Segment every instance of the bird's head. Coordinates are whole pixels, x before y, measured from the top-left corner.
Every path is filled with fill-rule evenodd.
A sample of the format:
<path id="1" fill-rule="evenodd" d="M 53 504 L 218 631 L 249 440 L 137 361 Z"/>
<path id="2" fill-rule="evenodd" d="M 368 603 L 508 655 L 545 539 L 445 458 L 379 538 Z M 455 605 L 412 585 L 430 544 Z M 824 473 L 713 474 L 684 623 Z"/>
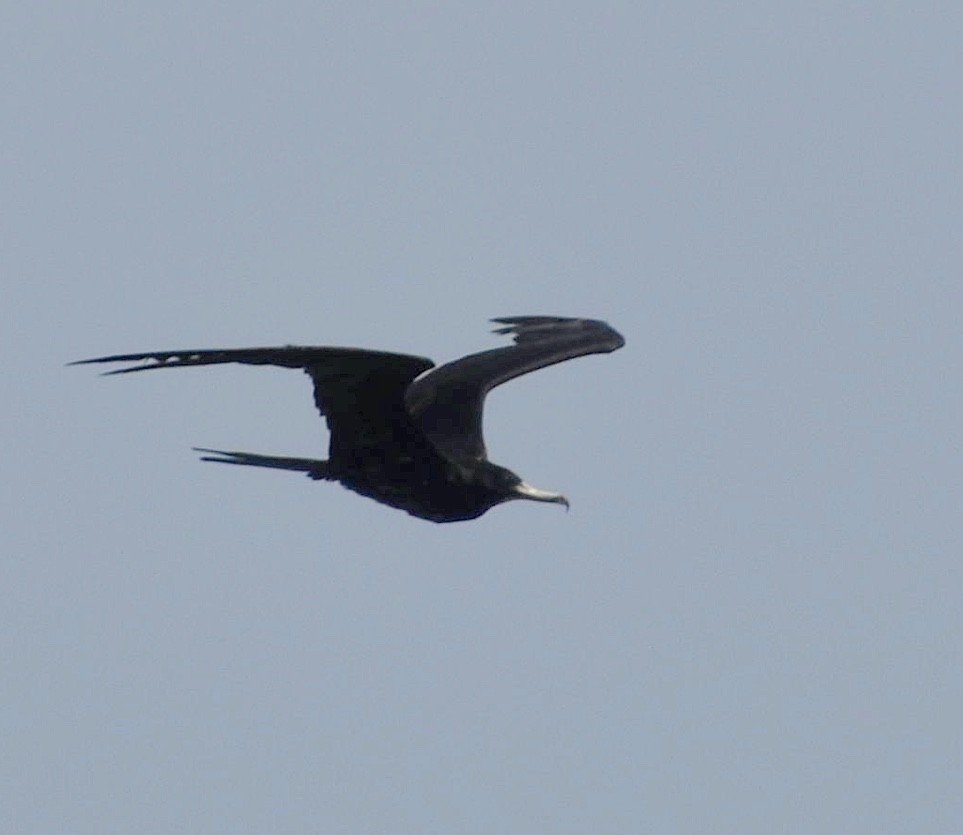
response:
<path id="1" fill-rule="evenodd" d="M 569 503 L 566 497 L 562 494 L 540 489 L 525 482 L 518 476 L 506 468 L 491 464 L 489 472 L 490 487 L 503 496 L 503 502 L 515 499 L 526 499 L 535 501 L 562 504 L 568 511 Z"/>

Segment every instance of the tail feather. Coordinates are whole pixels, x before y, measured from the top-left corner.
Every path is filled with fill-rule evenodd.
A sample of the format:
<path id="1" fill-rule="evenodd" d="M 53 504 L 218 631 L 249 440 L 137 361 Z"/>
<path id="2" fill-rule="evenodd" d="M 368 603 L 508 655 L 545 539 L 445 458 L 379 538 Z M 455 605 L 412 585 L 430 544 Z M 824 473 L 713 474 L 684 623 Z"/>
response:
<path id="1" fill-rule="evenodd" d="M 235 451 L 226 451 L 204 448 L 192 448 L 197 452 L 205 453 L 200 460 L 220 463 L 271 468 L 304 472 L 311 478 L 315 480 L 325 480 L 333 478 L 328 461 L 312 459 L 289 457 L 271 456 Z"/>

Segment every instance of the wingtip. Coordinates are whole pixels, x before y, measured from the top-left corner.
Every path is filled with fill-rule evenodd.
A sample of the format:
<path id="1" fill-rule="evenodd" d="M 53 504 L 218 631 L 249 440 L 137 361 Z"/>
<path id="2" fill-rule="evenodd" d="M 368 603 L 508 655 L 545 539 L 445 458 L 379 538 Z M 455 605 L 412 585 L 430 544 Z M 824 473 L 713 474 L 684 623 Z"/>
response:
<path id="1" fill-rule="evenodd" d="M 493 318 L 489 321 L 502 326 L 494 329 L 493 333 L 500 335 L 513 335 L 516 343 L 541 338 L 541 334 L 550 335 L 576 334 L 580 335 L 588 333 L 607 334 L 612 340 L 612 347 L 607 350 L 616 350 L 624 345 L 624 338 L 604 320 L 581 317 L 539 316 L 509 316 Z"/>

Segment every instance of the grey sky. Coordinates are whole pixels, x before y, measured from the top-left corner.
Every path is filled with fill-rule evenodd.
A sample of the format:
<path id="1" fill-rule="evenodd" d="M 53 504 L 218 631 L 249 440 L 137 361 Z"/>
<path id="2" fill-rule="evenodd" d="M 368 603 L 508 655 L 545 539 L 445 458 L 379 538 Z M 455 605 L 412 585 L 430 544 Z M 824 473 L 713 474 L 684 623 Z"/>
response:
<path id="1" fill-rule="evenodd" d="M 20 833 L 584 833 L 963 832 L 963 682 L 961 413 L 963 14 L 954 4 L 864 3 L 284 3 L 9 4 L 0 13 L 2 193 L 0 227 L 4 559 L 0 563 L 1 830 Z M 190 446 L 321 455 L 328 441 L 302 374 L 215 367 L 106 380 L 64 361 L 118 351 L 295 343 L 369 346 L 445 359 L 500 344 L 486 329 L 487 317 L 531 312 L 606 318 L 628 339 L 622 352 L 575 361 L 507 385 L 490 397 L 486 433 L 492 459 L 572 499 L 572 510 L 516 502 L 471 523 L 436 527 L 300 476 L 199 464 Z"/>

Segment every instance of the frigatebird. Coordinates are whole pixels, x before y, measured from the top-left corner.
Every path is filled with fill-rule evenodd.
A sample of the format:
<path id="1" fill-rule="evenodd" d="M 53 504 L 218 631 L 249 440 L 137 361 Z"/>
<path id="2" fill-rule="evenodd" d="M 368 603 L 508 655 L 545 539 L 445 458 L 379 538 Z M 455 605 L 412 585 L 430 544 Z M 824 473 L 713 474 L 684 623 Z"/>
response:
<path id="1" fill-rule="evenodd" d="M 516 316 L 493 319 L 496 334 L 510 334 L 515 344 L 470 355 L 437 367 L 425 357 L 353 348 L 295 346 L 217 350 L 177 350 L 113 355 L 79 361 L 70 364 L 129 362 L 142 363 L 104 373 L 111 375 L 163 368 L 233 363 L 303 369 L 313 380 L 315 403 L 330 431 L 328 460 L 273 456 L 245 452 L 195 448 L 205 461 L 303 472 L 313 479 L 336 481 L 352 491 L 431 522 L 473 520 L 504 501 L 523 499 L 569 505 L 564 495 L 530 486 L 509 470 L 488 461 L 482 430 L 484 397 L 494 387 L 529 372 L 584 355 L 611 352 L 625 345 L 623 337 L 602 320 L 543 316 Z"/>

